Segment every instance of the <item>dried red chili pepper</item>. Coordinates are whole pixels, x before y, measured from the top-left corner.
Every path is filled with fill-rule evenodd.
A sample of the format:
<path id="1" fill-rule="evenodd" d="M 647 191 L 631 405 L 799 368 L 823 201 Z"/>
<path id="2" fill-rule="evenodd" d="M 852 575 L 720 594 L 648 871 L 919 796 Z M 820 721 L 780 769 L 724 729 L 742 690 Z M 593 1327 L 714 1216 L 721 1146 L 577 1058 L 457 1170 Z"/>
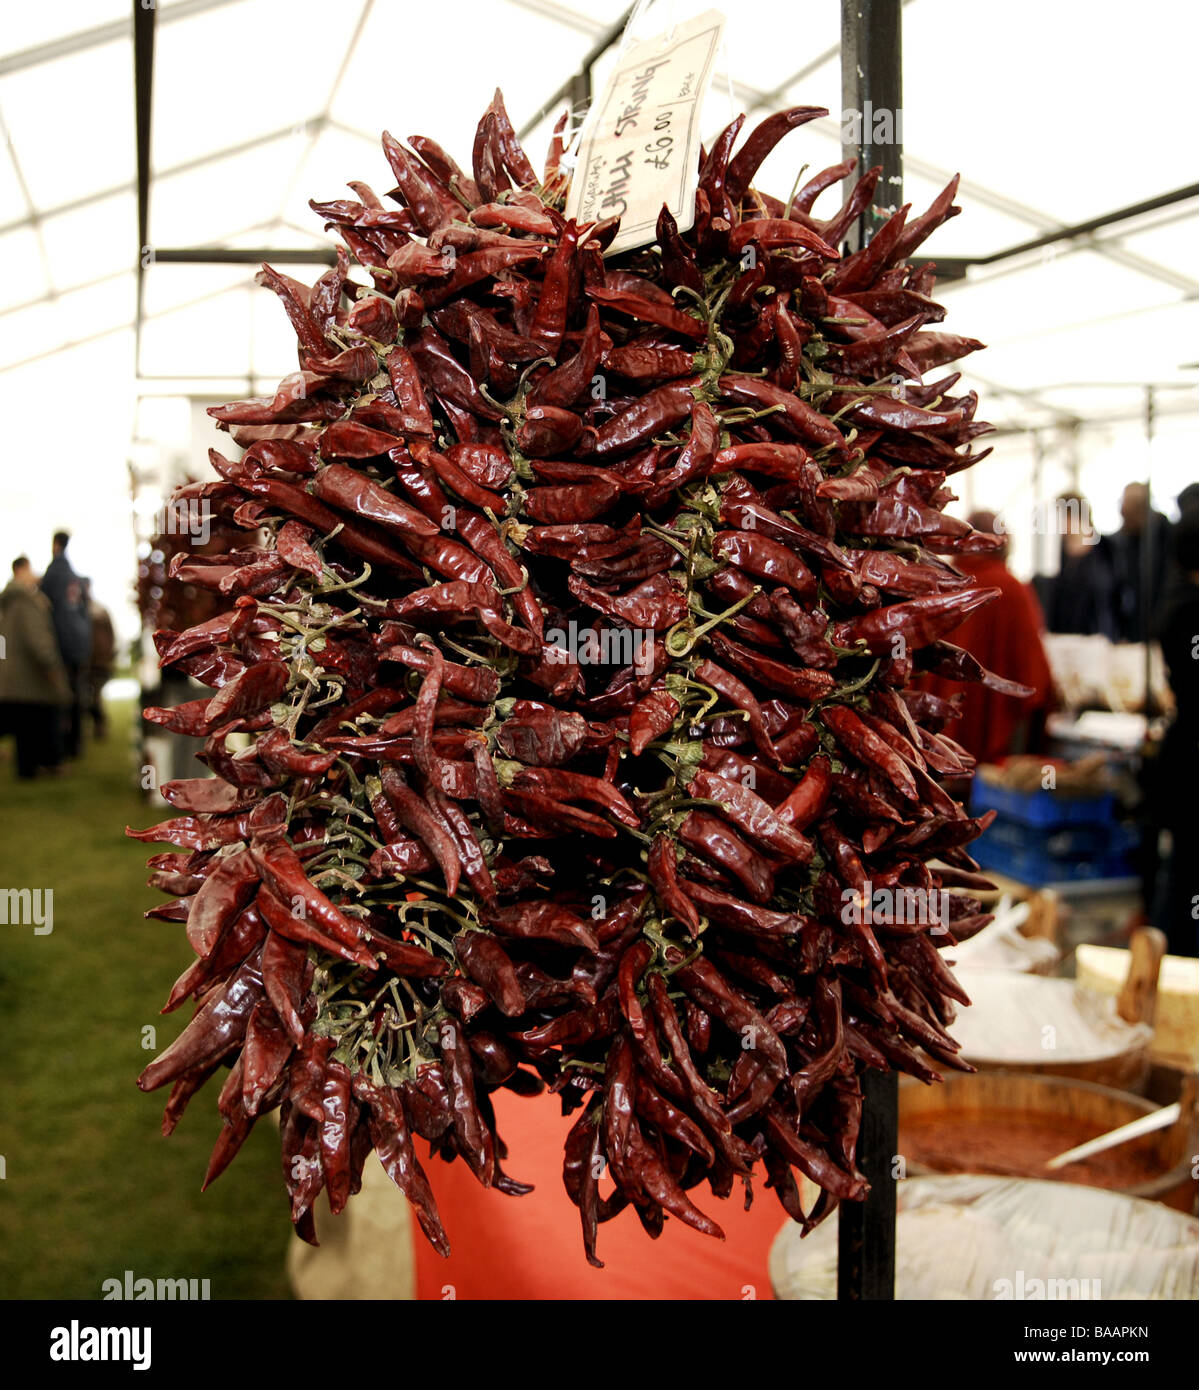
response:
<path id="1" fill-rule="evenodd" d="M 175 1080 L 185 1072 L 196 1070 L 222 1058 L 242 1042 L 252 1009 L 263 995 L 259 953 L 256 952 L 240 965 L 223 988 L 219 986 L 206 998 L 183 1032 L 140 1074 L 137 1084 L 141 1090 L 148 1091 Z"/>
<path id="2" fill-rule="evenodd" d="M 664 690 L 654 690 L 639 700 L 629 714 L 629 744 L 633 755 L 640 755 L 651 741 L 672 728 L 680 707 L 678 702 Z"/>
<path id="3" fill-rule="evenodd" d="M 368 1106 L 370 1132 L 383 1169 L 413 1206 L 423 1231 L 440 1255 L 449 1256 L 450 1248 L 429 1183 L 415 1152 L 408 1126 L 403 1098 L 394 1090 L 375 1085 L 360 1072 L 353 1081 L 354 1094 Z"/>
<path id="4" fill-rule="evenodd" d="M 357 929 L 352 926 L 342 935 L 335 935 L 308 919 L 305 907 L 306 897 L 297 893 L 293 898 L 301 910 L 297 912 L 290 910 L 285 899 L 268 889 L 260 889 L 257 901 L 264 920 L 274 934 L 296 943 L 316 946 L 331 954 L 360 965 L 373 966 L 374 960 L 357 934 Z"/>
<path id="5" fill-rule="evenodd" d="M 496 939 L 485 932 L 465 932 L 454 939 L 455 952 L 468 974 L 489 993 L 504 1014 L 514 1017 L 523 1013 L 527 1007 L 524 993 L 510 958 Z"/>
<path id="6" fill-rule="evenodd" d="M 496 1177 L 495 1138 L 479 1113 L 468 1048 L 459 1023 L 448 1017 L 439 1025 L 439 1042 L 445 1063 L 452 1113 L 453 1131 L 472 1170 L 483 1186 L 490 1186 Z"/>

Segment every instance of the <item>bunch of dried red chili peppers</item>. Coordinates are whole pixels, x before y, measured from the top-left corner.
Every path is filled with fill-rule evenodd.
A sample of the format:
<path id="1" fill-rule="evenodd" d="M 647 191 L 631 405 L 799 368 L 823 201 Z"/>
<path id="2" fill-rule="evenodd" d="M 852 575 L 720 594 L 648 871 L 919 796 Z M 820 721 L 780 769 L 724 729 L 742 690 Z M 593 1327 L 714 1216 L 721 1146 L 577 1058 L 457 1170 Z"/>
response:
<path id="1" fill-rule="evenodd" d="M 651 1236 L 669 1215 L 720 1235 L 690 1196 L 702 1181 L 723 1198 L 759 1161 L 784 1210 L 808 1228 L 865 1187 L 854 1166 L 863 1068 L 894 1068 L 927 1079 L 959 1061 L 946 1028 L 964 995 L 938 953 L 987 921 L 969 890 L 985 884 L 965 847 L 981 830 L 940 785 L 971 762 L 941 731 L 954 705 L 909 688 L 916 670 L 1007 687 L 944 638 L 990 592 L 974 589 L 949 558 L 993 543 L 945 514 L 948 476 L 971 464 L 976 398 L 921 375 L 979 345 L 933 331 L 932 271 L 906 259 L 954 209 L 955 180 L 920 219 L 898 211 L 863 250 L 841 257 L 836 249 L 875 193 L 873 169 L 827 222 L 811 209 L 849 166 L 818 173 L 786 205 L 752 188 L 755 171 L 783 134 L 824 111 L 801 107 L 767 119 L 736 151 L 738 119 L 704 157 L 692 230 L 661 216 L 657 245 L 604 260 L 616 223 L 580 226 L 564 218 L 561 124 L 542 180 L 528 164 L 497 95 L 478 128 L 469 176 L 431 139 L 382 140 L 397 188 L 313 205 L 348 248 L 311 289 L 264 267 L 298 335 L 299 367 L 273 395 L 211 410 L 244 454 L 211 459 L 221 479 L 183 492 L 247 534 L 243 548 L 172 561 L 174 575 L 222 596 L 229 607 L 198 627 L 154 634 L 161 660 L 214 692 L 146 718 L 206 742 L 200 757 L 214 775 L 162 787 L 178 816 L 137 836 L 177 847 L 152 859 L 152 884 L 174 898 L 148 915 L 184 923 L 197 958 L 172 989 L 166 1010 L 194 999 L 195 1017 L 138 1081 L 143 1090 L 170 1084 L 164 1131 L 222 1065 L 221 1130 L 205 1182 L 225 1169 L 260 1114 L 280 1108 L 283 1168 L 296 1230 L 311 1241 L 317 1193 L 342 1210 L 373 1147 L 439 1250 L 449 1248 L 413 1138 L 508 1194 L 528 1190 L 504 1171 L 491 1094 L 555 1092 L 574 1122 L 563 1171 L 594 1264 L 597 1227 L 630 1204 Z M 909 908 L 952 888 L 945 920 Z M 811 1211 L 801 1209 L 796 1169 L 822 1190 Z"/>

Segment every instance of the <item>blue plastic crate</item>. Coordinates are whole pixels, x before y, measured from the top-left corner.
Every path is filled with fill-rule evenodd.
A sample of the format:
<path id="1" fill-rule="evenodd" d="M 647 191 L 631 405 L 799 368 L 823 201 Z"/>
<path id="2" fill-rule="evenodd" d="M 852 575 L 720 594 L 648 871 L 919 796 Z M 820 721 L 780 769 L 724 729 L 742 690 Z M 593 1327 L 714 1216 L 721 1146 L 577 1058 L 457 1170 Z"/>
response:
<path id="1" fill-rule="evenodd" d="M 1110 794 L 1089 798 L 1068 798 L 1044 789 L 1026 792 L 991 784 L 976 776 L 971 791 L 971 811 L 976 817 L 991 808 L 1009 820 L 1025 826 L 1043 828 L 1073 825 L 1109 825 L 1115 818 L 1116 798 Z"/>
<path id="2" fill-rule="evenodd" d="M 1127 877 L 1132 871 L 1128 854 L 1135 843 L 1135 831 L 1120 824 L 1093 828 L 1102 832 L 1083 840 L 1078 832 L 1045 833 L 1043 829 L 1014 823 L 997 818 L 990 828 L 968 848 L 982 866 L 1033 886 L 1056 883 Z"/>
<path id="3" fill-rule="evenodd" d="M 1001 843 L 1016 851 L 1024 851 L 1031 843 L 1050 859 L 1102 858 L 1112 852 L 1119 826 L 1112 824 L 1086 824 L 1049 827 L 1033 827 L 998 816 L 985 834 L 990 843 Z"/>

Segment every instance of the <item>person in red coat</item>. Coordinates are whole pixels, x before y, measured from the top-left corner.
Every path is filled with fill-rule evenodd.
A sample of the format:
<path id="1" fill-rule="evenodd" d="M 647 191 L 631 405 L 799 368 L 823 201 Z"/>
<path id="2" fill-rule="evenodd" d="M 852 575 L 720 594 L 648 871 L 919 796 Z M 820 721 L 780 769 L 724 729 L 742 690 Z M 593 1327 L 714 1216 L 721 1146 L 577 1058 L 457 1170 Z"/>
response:
<path id="1" fill-rule="evenodd" d="M 979 586 L 999 588 L 1001 596 L 968 616 L 947 639 L 966 650 L 994 673 L 1033 688 L 1033 695 L 1021 699 L 997 693 L 976 684 L 964 685 L 933 676 L 926 678 L 926 687 L 942 697 L 964 691 L 963 715 L 944 730 L 980 762 L 995 762 L 1010 754 L 1035 751 L 1041 738 L 1045 718 L 1053 704 L 1053 681 L 1042 638 L 1044 623 L 1040 606 L 1031 588 L 1011 573 L 1006 564 L 1007 544 L 1002 549 L 984 554 L 955 556 L 957 567 L 971 575 Z M 968 520 L 979 531 L 997 533 L 996 513 L 986 511 L 973 514 Z"/>

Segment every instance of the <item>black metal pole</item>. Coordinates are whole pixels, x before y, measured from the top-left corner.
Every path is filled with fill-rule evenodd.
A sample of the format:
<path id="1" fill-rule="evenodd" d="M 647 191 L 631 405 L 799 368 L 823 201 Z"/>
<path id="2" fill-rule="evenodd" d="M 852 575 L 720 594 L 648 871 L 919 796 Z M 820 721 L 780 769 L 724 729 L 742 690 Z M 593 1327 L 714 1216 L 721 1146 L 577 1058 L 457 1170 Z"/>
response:
<path id="1" fill-rule="evenodd" d="M 1156 422 L 1156 393 L 1153 385 L 1147 385 L 1145 399 L 1145 428 L 1146 450 L 1145 476 L 1146 510 L 1140 542 L 1140 602 L 1139 609 L 1140 637 L 1143 646 L 1144 714 L 1150 720 L 1156 713 L 1151 686 L 1152 666 L 1151 638 L 1154 618 L 1153 607 L 1153 578 L 1158 562 L 1152 498 L 1152 447 Z"/>
<path id="2" fill-rule="evenodd" d="M 868 243 L 875 230 L 902 202 L 902 97 L 901 0 L 841 0 L 842 137 L 843 157 L 858 157 L 857 174 L 877 165 L 882 168 L 874 203 L 850 234 L 851 250 Z M 862 1080 L 864 1102 L 858 1148 L 858 1164 L 871 1189 L 864 1203 L 842 1202 L 838 1212 L 838 1300 L 892 1300 L 894 1296 L 896 1194 L 895 1162 L 898 1146 L 898 1077 L 892 1072 L 865 1071 Z"/>
<path id="3" fill-rule="evenodd" d="M 858 1145 L 858 1166 L 871 1188 L 864 1202 L 842 1202 L 838 1209 L 838 1299 L 850 1301 L 888 1301 L 894 1298 L 895 1262 L 896 1172 L 898 1117 L 898 1074 L 869 1070 L 862 1075 L 863 1106 Z"/>
<path id="4" fill-rule="evenodd" d="M 138 236 L 135 335 L 135 371 L 140 368 L 140 349 L 144 299 L 144 278 L 150 252 L 148 227 L 151 174 L 151 149 L 153 70 L 156 10 L 153 0 L 133 0 L 133 24 L 137 181 Z"/>
<path id="5" fill-rule="evenodd" d="M 582 122 L 590 106 L 593 94 L 592 70 L 589 66 L 580 69 L 570 80 L 568 91 L 568 97 L 571 114 L 571 126 Z"/>
<path id="6" fill-rule="evenodd" d="M 882 167 L 873 206 L 861 217 L 852 249 L 863 244 L 902 202 L 902 52 L 901 48 L 902 0 L 841 0 L 842 156 L 859 160 L 850 181 L 876 166 Z"/>

